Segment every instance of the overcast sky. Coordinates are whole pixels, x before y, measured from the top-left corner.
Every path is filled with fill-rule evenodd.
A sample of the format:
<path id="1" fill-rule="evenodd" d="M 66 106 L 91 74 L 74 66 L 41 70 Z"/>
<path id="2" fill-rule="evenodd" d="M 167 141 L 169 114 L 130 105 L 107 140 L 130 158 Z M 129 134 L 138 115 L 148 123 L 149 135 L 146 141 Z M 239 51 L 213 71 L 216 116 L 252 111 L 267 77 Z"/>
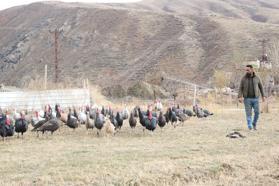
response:
<path id="1" fill-rule="evenodd" d="M 1 0 L 0 3 L 0 10 L 1 10 L 15 6 L 26 4 L 28 4 L 33 2 L 44 1 L 42 0 Z M 57 0 L 55 1 L 72 2 L 78 2 L 95 3 L 127 3 L 141 1 L 139 0 Z"/>

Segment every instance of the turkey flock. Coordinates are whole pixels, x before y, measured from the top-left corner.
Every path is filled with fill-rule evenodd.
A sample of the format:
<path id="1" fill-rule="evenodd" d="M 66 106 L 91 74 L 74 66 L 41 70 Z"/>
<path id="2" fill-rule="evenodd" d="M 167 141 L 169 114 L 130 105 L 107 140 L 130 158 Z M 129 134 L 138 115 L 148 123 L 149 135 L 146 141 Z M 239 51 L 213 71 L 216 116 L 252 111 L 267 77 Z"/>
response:
<path id="1" fill-rule="evenodd" d="M 181 125 L 191 117 L 203 118 L 214 114 L 206 110 L 201 108 L 197 105 L 193 106 L 193 110 L 182 108 L 178 105 L 167 108 L 165 112 L 163 112 L 163 107 L 160 101 L 153 105 L 148 105 L 147 110 L 143 110 L 141 107 L 137 106 L 130 110 L 126 107 L 122 110 L 117 110 L 104 106 L 100 107 L 96 105 L 91 106 L 87 106 L 77 109 L 74 107 L 62 109 L 59 104 L 55 104 L 54 110 L 50 105 L 46 105 L 41 111 L 31 111 L 33 112 L 22 111 L 18 113 L 17 110 L 9 111 L 11 110 L 2 110 L 0 107 L 0 135 L 4 141 L 6 137 L 10 137 L 17 133 L 17 137 L 22 136 L 28 131 L 30 123 L 32 127 L 31 132 L 36 133 L 38 138 L 40 133 L 43 135 L 47 132 L 52 134 L 62 126 L 66 126 L 74 131 L 79 127 L 83 126 L 87 130 L 95 130 L 99 137 L 102 130 L 107 135 L 114 135 L 121 130 L 124 124 L 124 120 L 128 122 L 131 129 L 135 129 L 138 125 L 142 127 L 143 133 L 145 130 L 154 132 L 158 127 L 162 129 L 168 124 L 172 125 L 174 128 Z"/>

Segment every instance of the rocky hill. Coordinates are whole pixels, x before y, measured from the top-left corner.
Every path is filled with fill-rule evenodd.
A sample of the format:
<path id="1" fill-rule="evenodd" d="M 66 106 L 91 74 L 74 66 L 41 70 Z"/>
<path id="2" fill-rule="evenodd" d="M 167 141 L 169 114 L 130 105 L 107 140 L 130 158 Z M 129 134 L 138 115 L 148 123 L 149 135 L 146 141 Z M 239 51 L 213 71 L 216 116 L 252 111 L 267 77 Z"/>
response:
<path id="1" fill-rule="evenodd" d="M 30 80 L 43 77 L 45 64 L 48 65 L 49 82 L 54 80 L 54 30 L 59 29 L 58 49 L 59 53 L 59 80 L 80 84 L 82 79 L 87 78 L 93 83 L 105 88 L 120 84 L 125 90 L 141 81 L 145 81 L 158 84 L 158 78 L 164 75 L 169 75 L 201 84 L 209 84 L 214 69 L 225 69 L 229 71 L 233 66 L 233 62 L 239 58 L 254 59 L 260 54 L 261 49 L 260 40 L 265 37 L 272 40 L 279 37 L 279 0 L 257 0 L 253 1 L 247 0 L 145 0 L 139 3 L 127 4 L 89 4 L 50 2 L 34 3 L 29 5 L 16 7 L 0 11 L 0 83 L 24 87 Z"/>

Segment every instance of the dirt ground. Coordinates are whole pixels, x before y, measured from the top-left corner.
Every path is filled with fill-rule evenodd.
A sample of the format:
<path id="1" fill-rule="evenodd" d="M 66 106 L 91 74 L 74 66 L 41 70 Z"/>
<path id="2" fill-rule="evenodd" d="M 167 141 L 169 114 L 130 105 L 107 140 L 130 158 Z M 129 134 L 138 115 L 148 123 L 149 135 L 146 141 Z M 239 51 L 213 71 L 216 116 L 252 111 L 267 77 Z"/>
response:
<path id="1" fill-rule="evenodd" d="M 111 137 L 102 136 L 97 138 L 96 130 L 87 132 L 84 126 L 74 131 L 64 126 L 56 134 L 37 138 L 35 133 L 28 131 L 23 139 L 14 137 L 4 142 L 0 141 L 0 185 L 161 185 L 270 185 L 279 185 L 279 127 L 277 118 L 278 110 L 273 109 L 270 114 L 262 114 L 259 122 L 258 131 L 249 132 L 246 127 L 244 112 L 234 107 L 222 109 L 214 109 L 215 115 L 211 117 L 202 119 L 192 118 L 183 125 L 175 128 L 169 125 L 162 130 L 158 129 L 152 134 L 148 132 L 143 133 L 141 126 L 137 125 L 135 130 L 130 129 L 126 120 L 123 130 Z M 231 139 L 225 136 L 232 131 L 238 131 L 247 137 L 243 138 Z"/>

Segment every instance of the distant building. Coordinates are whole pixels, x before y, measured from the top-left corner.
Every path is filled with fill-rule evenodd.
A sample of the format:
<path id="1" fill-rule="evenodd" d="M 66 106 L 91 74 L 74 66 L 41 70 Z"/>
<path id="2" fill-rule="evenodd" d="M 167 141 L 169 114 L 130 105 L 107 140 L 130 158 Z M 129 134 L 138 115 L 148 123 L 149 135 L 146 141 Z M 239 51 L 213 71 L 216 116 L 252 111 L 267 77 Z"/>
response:
<path id="1" fill-rule="evenodd" d="M 257 61 L 260 61 L 260 68 L 272 69 L 270 68 L 272 68 L 272 64 L 269 59 L 267 54 L 265 54 L 261 56 L 260 60 Z"/>
<path id="2" fill-rule="evenodd" d="M 256 69 L 264 68 L 266 69 L 270 69 L 272 68 L 272 64 L 269 59 L 267 54 L 262 55 L 260 58 L 259 58 L 255 60 L 251 60 L 246 62 L 246 66 L 248 64 L 253 66 Z"/>

